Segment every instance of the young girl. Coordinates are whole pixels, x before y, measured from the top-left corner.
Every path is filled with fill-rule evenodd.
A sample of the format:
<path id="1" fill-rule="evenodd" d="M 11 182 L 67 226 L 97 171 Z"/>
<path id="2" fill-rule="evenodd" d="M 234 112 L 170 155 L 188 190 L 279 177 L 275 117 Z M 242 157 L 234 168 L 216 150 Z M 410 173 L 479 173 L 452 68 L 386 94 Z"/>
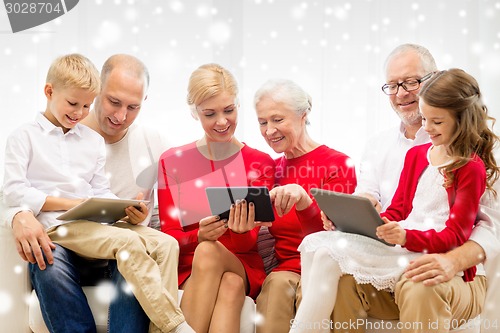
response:
<path id="1" fill-rule="evenodd" d="M 351 274 L 359 284 L 370 283 L 379 290 L 386 289 L 392 291 L 409 261 L 423 253 L 442 253 L 461 245 L 469 238 L 476 219 L 480 199 L 486 188 L 496 194 L 492 187 L 500 172 L 493 155 L 493 147 L 500 140 L 488 126 L 487 122 L 494 119 L 488 116 L 486 106 L 482 103 L 479 87 L 475 79 L 461 69 L 452 69 L 434 74 L 422 88 L 420 94 L 420 110 L 424 129 L 429 134 L 431 143 L 415 147 L 407 153 L 399 184 L 390 206 L 381 215 L 385 223 L 377 229 L 377 235 L 386 242 L 401 246 L 389 247 L 377 241 L 359 235 L 328 231 L 311 234 L 304 239 L 300 246 L 302 266 L 303 299 L 291 331 L 298 332 L 311 327 L 303 323 L 327 322 L 334 308 L 340 275 Z M 475 267 L 463 272 L 463 280 L 472 281 L 475 275 Z M 325 221 L 325 230 L 334 230 L 330 221 Z"/>

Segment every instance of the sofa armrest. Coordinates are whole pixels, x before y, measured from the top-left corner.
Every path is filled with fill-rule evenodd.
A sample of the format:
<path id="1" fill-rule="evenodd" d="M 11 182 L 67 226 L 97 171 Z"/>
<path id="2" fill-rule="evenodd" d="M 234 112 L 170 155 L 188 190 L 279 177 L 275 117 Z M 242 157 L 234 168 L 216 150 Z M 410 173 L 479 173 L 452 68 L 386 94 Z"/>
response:
<path id="1" fill-rule="evenodd" d="M 2 265 L 2 272 L 0 275 L 0 332 L 15 332 L 24 333 L 31 332 L 28 323 L 28 304 L 31 287 L 29 280 L 28 267 L 27 263 L 23 261 L 17 252 L 12 230 L 6 227 L 0 226 L 0 262 Z"/>

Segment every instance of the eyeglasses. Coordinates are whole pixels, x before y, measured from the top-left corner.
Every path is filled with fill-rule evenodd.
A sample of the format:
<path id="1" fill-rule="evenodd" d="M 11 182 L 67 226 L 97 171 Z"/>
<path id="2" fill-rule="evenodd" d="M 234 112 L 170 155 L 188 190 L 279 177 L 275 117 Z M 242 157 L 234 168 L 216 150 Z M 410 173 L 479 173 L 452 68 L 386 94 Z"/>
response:
<path id="1" fill-rule="evenodd" d="M 413 91 L 419 89 L 421 83 L 426 80 L 430 78 L 433 74 L 433 72 L 431 72 L 426 75 L 420 79 L 413 79 L 404 81 L 400 83 L 397 83 L 385 84 L 381 87 L 383 92 L 387 95 L 394 95 L 398 93 L 399 89 L 399 87 L 401 87 L 408 92 Z"/>

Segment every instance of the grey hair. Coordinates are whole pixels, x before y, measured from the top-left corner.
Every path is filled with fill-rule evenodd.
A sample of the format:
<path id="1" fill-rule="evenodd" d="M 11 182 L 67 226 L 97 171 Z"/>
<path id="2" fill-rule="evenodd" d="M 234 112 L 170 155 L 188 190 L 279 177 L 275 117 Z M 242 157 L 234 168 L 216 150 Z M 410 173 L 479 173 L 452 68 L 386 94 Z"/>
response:
<path id="1" fill-rule="evenodd" d="M 402 44 L 396 47 L 387 57 L 384 66 L 385 70 L 389 62 L 394 56 L 402 54 L 408 52 L 415 52 L 419 57 L 423 68 L 426 73 L 433 72 L 437 71 L 438 69 L 434 58 L 428 49 L 420 45 L 416 44 L 406 43 L 408 44 Z"/>
<path id="2" fill-rule="evenodd" d="M 254 96 L 254 107 L 265 97 L 269 97 L 275 102 L 280 102 L 284 103 L 293 109 L 298 115 L 309 114 L 312 108 L 312 99 L 310 95 L 302 89 L 299 85 L 292 81 L 287 79 L 271 79 L 264 83 L 257 91 Z M 305 124 L 310 124 L 307 120 Z"/>

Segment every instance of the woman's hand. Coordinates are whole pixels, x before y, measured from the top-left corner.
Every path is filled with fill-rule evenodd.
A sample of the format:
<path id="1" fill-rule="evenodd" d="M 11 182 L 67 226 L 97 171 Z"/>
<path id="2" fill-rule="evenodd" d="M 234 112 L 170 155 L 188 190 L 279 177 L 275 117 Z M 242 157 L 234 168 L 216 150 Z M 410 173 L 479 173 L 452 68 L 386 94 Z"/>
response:
<path id="1" fill-rule="evenodd" d="M 272 222 L 263 222 L 255 221 L 255 205 L 251 202 L 249 203 L 245 200 L 238 200 L 235 204 L 231 205 L 228 221 L 228 228 L 237 233 L 244 233 L 253 229 L 257 226 L 272 226 Z"/>
<path id="2" fill-rule="evenodd" d="M 273 188 L 270 192 L 270 196 L 271 200 L 274 204 L 277 214 L 280 216 L 286 215 L 292 208 L 295 204 L 296 210 L 300 211 L 305 209 L 311 205 L 313 201 L 304 189 L 300 185 L 296 184 L 289 184 L 280 186 Z"/>
<path id="3" fill-rule="evenodd" d="M 211 216 L 203 218 L 199 223 L 198 236 L 198 242 L 200 243 L 203 241 L 215 241 L 227 231 L 228 227 L 227 220 L 220 220 L 220 216 Z"/>
<path id="4" fill-rule="evenodd" d="M 328 219 L 328 218 L 324 212 L 322 210 L 321 213 L 321 218 L 323 223 L 323 227 L 326 231 L 330 231 L 335 230 L 335 227 L 332 221 Z"/>
<path id="5" fill-rule="evenodd" d="M 391 244 L 397 244 L 403 246 L 406 242 L 406 231 L 401 226 L 399 222 L 389 220 L 385 217 L 381 217 L 385 224 L 377 227 L 376 232 L 377 237 Z"/>

